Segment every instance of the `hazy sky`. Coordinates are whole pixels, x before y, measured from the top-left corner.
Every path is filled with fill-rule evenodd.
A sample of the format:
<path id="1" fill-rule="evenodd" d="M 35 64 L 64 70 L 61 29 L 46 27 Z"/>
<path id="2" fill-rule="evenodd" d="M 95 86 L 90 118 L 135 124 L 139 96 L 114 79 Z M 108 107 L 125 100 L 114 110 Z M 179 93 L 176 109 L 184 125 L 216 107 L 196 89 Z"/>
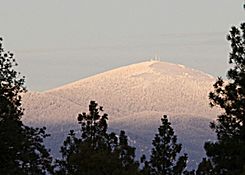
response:
<path id="1" fill-rule="evenodd" d="M 190 67 L 196 68 L 216 76 L 223 75 L 227 68 L 227 62 L 229 47 L 229 43 L 224 39 L 232 25 L 238 25 L 244 20 L 245 12 L 242 7 L 244 0 L 129 0 L 17 0 L 0 0 L 0 34 L 4 39 L 4 43 L 5 49 L 10 50 L 14 52 L 19 63 L 19 69 L 27 78 L 27 85 L 30 90 L 43 90 L 55 87 L 107 70 L 120 66 L 147 60 L 151 59 L 156 53 L 164 61 L 183 64 Z"/>

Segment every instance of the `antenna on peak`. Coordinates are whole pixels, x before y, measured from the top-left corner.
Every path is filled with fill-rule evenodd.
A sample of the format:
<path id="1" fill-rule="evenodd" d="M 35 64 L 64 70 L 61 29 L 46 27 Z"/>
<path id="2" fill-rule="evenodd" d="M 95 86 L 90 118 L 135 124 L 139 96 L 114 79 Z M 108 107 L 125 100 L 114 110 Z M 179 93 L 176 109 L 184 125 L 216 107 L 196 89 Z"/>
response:
<path id="1" fill-rule="evenodd" d="M 160 57 L 159 57 L 156 55 L 155 54 L 154 61 L 160 61 Z"/>

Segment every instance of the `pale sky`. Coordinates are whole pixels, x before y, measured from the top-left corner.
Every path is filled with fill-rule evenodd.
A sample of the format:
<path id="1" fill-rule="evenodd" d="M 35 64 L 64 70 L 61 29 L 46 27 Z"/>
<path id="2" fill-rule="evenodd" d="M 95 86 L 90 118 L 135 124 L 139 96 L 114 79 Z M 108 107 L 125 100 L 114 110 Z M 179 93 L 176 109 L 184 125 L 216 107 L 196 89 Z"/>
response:
<path id="1" fill-rule="evenodd" d="M 238 25 L 244 20 L 245 12 L 242 7 L 244 0 L 238 0 L 126 0 L 11 0 L 0 0 L 0 36 L 4 38 L 4 45 L 6 50 L 10 50 L 15 53 L 21 73 L 26 76 L 26 82 L 29 90 L 38 90 L 40 91 L 52 88 L 101 72 L 125 65 L 148 60 L 157 55 L 164 61 L 183 64 L 203 71 L 215 76 L 224 75 L 227 68 L 227 63 L 229 47 L 229 43 L 224 39 L 232 25 Z"/>

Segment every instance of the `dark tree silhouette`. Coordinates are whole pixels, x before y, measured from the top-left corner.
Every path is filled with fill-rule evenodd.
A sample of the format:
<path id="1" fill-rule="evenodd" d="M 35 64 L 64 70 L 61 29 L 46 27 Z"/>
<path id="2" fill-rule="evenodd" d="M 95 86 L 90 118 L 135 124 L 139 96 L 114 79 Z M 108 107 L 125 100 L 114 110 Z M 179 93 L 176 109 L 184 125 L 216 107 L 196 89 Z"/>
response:
<path id="1" fill-rule="evenodd" d="M 57 161 L 58 165 L 58 169 L 55 174 L 61 174 L 86 175 L 135 175 L 139 174 L 139 164 L 135 160 L 135 148 L 128 145 L 128 141 L 124 131 L 121 131 L 119 138 L 113 133 L 108 133 L 107 130 L 108 127 L 107 122 L 107 114 L 99 115 L 103 111 L 102 107 L 98 107 L 97 103 L 91 100 L 89 107 L 89 114 L 83 113 L 78 115 L 78 122 L 81 126 L 81 129 L 79 133 L 81 137 L 77 137 L 74 131 L 70 131 L 70 133 L 64 142 L 64 145 L 61 147 L 62 159 Z"/>
<path id="2" fill-rule="evenodd" d="M 43 139 L 48 135 L 45 132 L 45 128 L 34 128 L 26 126 L 22 123 L 21 118 L 23 114 L 23 110 L 21 107 L 21 93 L 23 93 L 27 90 L 24 86 L 24 77 L 21 77 L 19 73 L 14 70 L 14 66 L 18 66 L 14 58 L 12 53 L 4 51 L 2 42 L 2 38 L 0 38 L 0 139 L 1 143 L 0 150 L 0 173 L 8 175 L 17 174 L 45 174 L 48 172 L 52 172 L 52 167 L 51 165 L 52 159 L 43 144 Z"/>
<path id="3" fill-rule="evenodd" d="M 186 154 L 182 156 L 179 157 L 177 156 L 180 152 L 182 148 L 182 145 L 177 143 L 177 137 L 178 136 L 174 135 L 174 131 L 172 127 L 171 128 L 171 124 L 168 120 L 166 115 L 165 114 L 161 120 L 162 124 L 158 129 L 158 133 L 156 134 L 154 139 L 152 143 L 153 147 L 151 155 L 149 162 L 145 160 L 145 156 L 143 156 L 141 161 L 145 164 L 144 165 L 142 172 L 147 175 L 179 175 L 183 174 L 186 167 L 187 161 L 187 156 Z"/>
<path id="4" fill-rule="evenodd" d="M 203 158 L 202 162 L 199 164 L 196 172 L 196 175 L 211 175 L 215 174 L 213 172 L 213 168 L 211 163 L 209 159 L 208 161 L 206 158 Z"/>
<path id="5" fill-rule="evenodd" d="M 209 97 L 211 101 L 211 106 L 217 106 L 221 108 L 224 112 L 220 115 L 218 117 L 217 121 L 211 123 L 211 128 L 216 132 L 218 141 L 214 142 L 209 142 L 205 143 L 205 150 L 211 164 L 212 169 L 211 170 L 212 174 L 240 175 L 244 167 L 245 157 L 245 88 L 245 23 L 242 23 L 239 29 L 235 27 L 232 27 L 230 33 L 227 37 L 231 44 L 231 49 L 229 63 L 234 66 L 228 71 L 227 76 L 228 81 L 224 81 L 222 78 L 218 78 L 217 82 L 214 85 L 214 91 L 210 93 Z"/>

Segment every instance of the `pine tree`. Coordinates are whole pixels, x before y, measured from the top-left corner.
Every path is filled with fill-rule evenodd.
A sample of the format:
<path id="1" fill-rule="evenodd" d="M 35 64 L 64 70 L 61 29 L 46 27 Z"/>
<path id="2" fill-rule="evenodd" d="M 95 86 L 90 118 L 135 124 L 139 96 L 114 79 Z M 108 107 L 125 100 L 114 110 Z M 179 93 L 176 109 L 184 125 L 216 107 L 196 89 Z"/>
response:
<path id="1" fill-rule="evenodd" d="M 203 158 L 202 162 L 199 164 L 196 172 L 196 175 L 214 175 L 213 168 L 211 163 L 209 159 L 208 161 L 206 158 Z"/>
<path id="2" fill-rule="evenodd" d="M 103 112 L 103 108 L 98 106 L 98 105 L 95 101 L 91 101 L 89 107 L 89 114 L 83 113 L 78 115 L 78 122 L 81 126 L 81 133 L 79 133 L 81 137 L 77 137 L 74 131 L 71 131 L 69 135 L 64 142 L 64 145 L 61 147 L 62 159 L 57 161 L 59 170 L 55 174 L 61 174 L 86 175 L 137 175 L 139 172 L 139 164 L 135 160 L 135 148 L 128 145 L 128 141 L 124 131 L 122 130 L 118 140 L 118 138 L 115 133 L 108 133 L 107 131 L 108 127 L 107 122 L 108 119 L 107 114 L 99 114 Z"/>
<path id="3" fill-rule="evenodd" d="M 162 124 L 158 129 L 158 133 L 156 134 L 154 139 L 152 143 L 153 147 L 151 155 L 149 161 L 145 161 L 145 157 L 143 155 L 142 161 L 144 164 L 143 173 L 147 175 L 179 175 L 183 174 L 186 167 L 187 161 L 187 156 L 185 153 L 184 155 L 179 157 L 177 156 L 180 152 L 182 148 L 182 145 L 177 143 L 177 137 L 178 136 L 174 135 L 174 131 L 172 127 L 171 128 L 171 124 L 168 120 L 166 115 L 165 114 L 161 120 Z"/>
<path id="4" fill-rule="evenodd" d="M 22 77 L 14 70 L 14 66 L 17 66 L 17 64 L 12 53 L 4 51 L 2 42 L 2 38 L 0 38 L 0 139 L 1 143 L 0 150 L 0 170 L 1 174 L 12 175 L 25 174 L 45 174 L 52 171 L 52 164 L 51 166 L 52 159 L 43 144 L 43 140 L 47 135 L 45 132 L 45 128 L 34 128 L 26 126 L 22 123 L 21 118 L 23 114 L 23 110 L 21 106 L 21 93 L 23 93 L 27 90 L 24 86 L 24 77 Z"/>
<path id="5" fill-rule="evenodd" d="M 119 155 L 119 158 L 122 164 L 122 167 L 128 170 L 132 173 L 138 174 L 139 163 L 136 161 L 135 160 L 135 148 L 129 145 L 128 143 L 128 139 L 124 131 L 121 131 L 119 137 L 119 142 L 114 151 L 115 152 Z"/>
<path id="6" fill-rule="evenodd" d="M 232 28 L 229 35 L 226 37 L 231 44 L 231 49 L 229 63 L 234 66 L 228 71 L 227 76 L 228 82 L 224 81 L 222 78 L 218 78 L 217 82 L 214 85 L 214 91 L 209 94 L 211 101 L 211 106 L 216 106 L 220 107 L 224 111 L 218 118 L 216 122 L 211 123 L 211 128 L 216 132 L 217 136 L 217 141 L 213 143 L 214 142 L 206 142 L 205 147 L 206 153 L 211 163 L 213 168 L 212 172 L 217 174 L 234 175 L 240 175 L 244 167 L 245 157 L 245 23 L 242 23 L 240 29 L 233 27 Z"/>

